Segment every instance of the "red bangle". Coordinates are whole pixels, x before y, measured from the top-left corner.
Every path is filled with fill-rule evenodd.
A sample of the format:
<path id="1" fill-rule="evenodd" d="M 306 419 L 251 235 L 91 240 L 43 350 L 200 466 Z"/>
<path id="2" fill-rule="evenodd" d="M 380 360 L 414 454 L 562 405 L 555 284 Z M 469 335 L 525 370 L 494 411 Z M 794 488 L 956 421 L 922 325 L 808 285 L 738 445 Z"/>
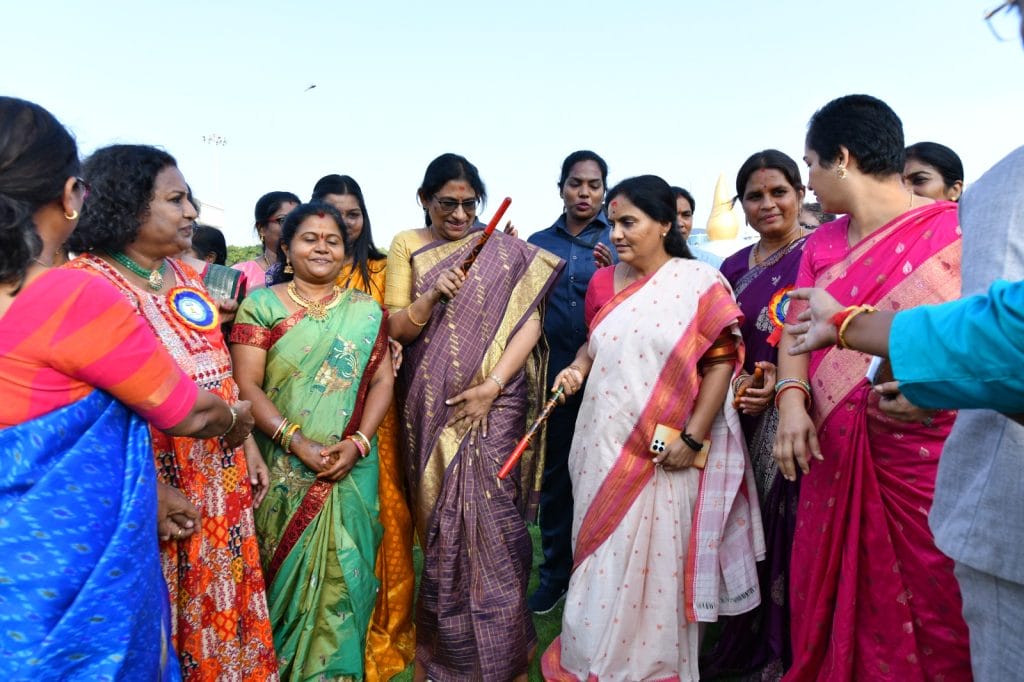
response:
<path id="1" fill-rule="evenodd" d="M 804 386 L 799 383 L 790 383 L 777 389 L 774 401 L 775 407 L 779 408 L 780 399 L 785 390 L 790 389 L 798 389 L 805 395 L 805 409 L 810 409 L 811 395 Z"/>
<path id="2" fill-rule="evenodd" d="M 842 349 L 850 349 L 849 345 L 845 341 L 844 334 L 847 327 L 854 317 L 860 314 L 876 312 L 877 308 L 872 305 L 860 305 L 850 306 L 830 317 L 830 323 L 837 329 L 837 339 L 835 345 Z"/>
<path id="3" fill-rule="evenodd" d="M 858 306 L 849 306 L 831 316 L 830 323 L 838 330 L 853 311 L 858 309 Z"/>

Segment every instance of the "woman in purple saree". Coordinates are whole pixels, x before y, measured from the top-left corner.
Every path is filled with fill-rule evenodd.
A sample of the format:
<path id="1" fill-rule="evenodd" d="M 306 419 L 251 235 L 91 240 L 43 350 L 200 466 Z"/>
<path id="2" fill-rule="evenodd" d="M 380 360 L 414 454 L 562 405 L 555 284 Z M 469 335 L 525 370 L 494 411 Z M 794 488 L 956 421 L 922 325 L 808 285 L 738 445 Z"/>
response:
<path id="1" fill-rule="evenodd" d="M 756 482 L 767 548 L 766 558 L 758 566 L 762 603 L 752 611 L 727 619 L 715 648 L 702 660 L 701 673 L 706 678 L 747 675 L 760 680 L 779 680 L 792 661 L 789 639 L 788 576 L 800 482 L 790 482 L 780 476 L 772 453 L 779 414 L 773 404 L 778 340 L 788 301 L 787 294 L 796 280 L 806 235 L 798 219 L 805 192 L 797 163 L 779 150 L 769 149 L 750 156 L 737 173 L 736 188 L 748 224 L 761 235 L 758 242 L 725 259 L 720 272 L 729 280 L 744 317 L 741 327 L 746 353 L 743 369 L 733 386 L 742 396 L 736 402 Z M 752 377 L 758 368 L 763 372 L 763 389 L 755 388 Z"/>
<path id="2" fill-rule="evenodd" d="M 529 414 L 544 401 L 544 356 L 537 343 L 541 337 L 540 305 L 563 265 L 555 256 L 499 232 L 493 234 L 466 275 L 459 267 L 481 237 L 473 228 L 476 209 L 486 192 L 475 167 L 462 157 L 448 153 L 431 162 L 418 195 L 428 217 L 428 227 L 398 234 L 390 248 L 385 302 L 391 310 L 390 333 L 406 347 L 399 388 L 402 437 L 407 459 L 412 508 L 425 558 L 417 608 L 416 679 L 446 680 L 465 679 L 524 680 L 536 637 L 525 598 L 533 551 L 523 516 L 536 501 L 542 469 L 539 456 L 527 456 L 517 473 L 502 481 L 495 476 L 528 424 Z"/>

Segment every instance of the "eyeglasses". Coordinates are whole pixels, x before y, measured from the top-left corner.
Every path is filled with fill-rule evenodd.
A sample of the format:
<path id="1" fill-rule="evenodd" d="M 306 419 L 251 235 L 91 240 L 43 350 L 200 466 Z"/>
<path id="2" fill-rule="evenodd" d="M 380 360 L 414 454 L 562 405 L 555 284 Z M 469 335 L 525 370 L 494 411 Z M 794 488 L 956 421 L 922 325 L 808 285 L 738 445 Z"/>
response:
<path id="1" fill-rule="evenodd" d="M 76 187 L 80 189 L 82 193 L 82 201 L 84 202 L 88 198 L 91 193 L 92 189 L 91 185 L 85 180 L 83 178 L 76 176 L 75 179 L 76 183 Z"/>
<path id="2" fill-rule="evenodd" d="M 460 205 L 467 215 L 474 215 L 476 212 L 479 198 L 468 199 L 461 202 L 457 200 L 449 198 L 441 198 L 434 194 L 433 198 L 436 202 L 441 210 L 445 215 L 453 213 Z"/>
<path id="3" fill-rule="evenodd" d="M 1010 0 L 1001 4 L 988 12 L 984 16 L 986 24 L 995 37 L 1000 41 L 1012 40 L 1015 35 L 1020 35 L 1019 0 Z M 1018 9 L 1018 13 L 1013 13 L 1014 9 Z"/>

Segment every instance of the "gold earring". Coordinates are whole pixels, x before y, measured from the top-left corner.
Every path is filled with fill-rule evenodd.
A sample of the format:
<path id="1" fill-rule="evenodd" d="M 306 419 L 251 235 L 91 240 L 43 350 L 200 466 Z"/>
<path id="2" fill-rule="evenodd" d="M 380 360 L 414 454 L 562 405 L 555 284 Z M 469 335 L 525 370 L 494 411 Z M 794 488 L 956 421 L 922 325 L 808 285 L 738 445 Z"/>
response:
<path id="1" fill-rule="evenodd" d="M 64 216 L 67 220 L 71 221 L 75 220 L 79 217 L 79 213 L 75 208 L 74 210 L 73 208 L 71 216 L 65 213 Z"/>
<path id="2" fill-rule="evenodd" d="M 295 273 L 291 265 L 290 260 L 286 261 L 286 265 L 284 266 L 283 271 L 286 274 L 291 274 Z"/>
<path id="3" fill-rule="evenodd" d="M 844 164 L 840 163 L 837 169 L 837 175 L 840 180 L 846 179 L 847 175 L 848 175 L 847 170 Z"/>

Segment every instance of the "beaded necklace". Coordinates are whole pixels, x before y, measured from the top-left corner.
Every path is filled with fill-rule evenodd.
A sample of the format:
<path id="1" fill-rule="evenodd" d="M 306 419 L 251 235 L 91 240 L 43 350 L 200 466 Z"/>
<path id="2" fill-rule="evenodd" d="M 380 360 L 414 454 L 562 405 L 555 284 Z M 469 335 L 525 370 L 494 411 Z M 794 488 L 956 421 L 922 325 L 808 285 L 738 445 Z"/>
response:
<path id="1" fill-rule="evenodd" d="M 128 269 L 133 273 L 142 278 L 148 280 L 148 287 L 154 291 L 159 291 L 163 285 L 163 273 L 166 267 L 166 260 L 161 261 L 159 268 L 152 270 L 147 270 L 136 263 L 122 252 L 108 252 L 111 258 Z"/>

